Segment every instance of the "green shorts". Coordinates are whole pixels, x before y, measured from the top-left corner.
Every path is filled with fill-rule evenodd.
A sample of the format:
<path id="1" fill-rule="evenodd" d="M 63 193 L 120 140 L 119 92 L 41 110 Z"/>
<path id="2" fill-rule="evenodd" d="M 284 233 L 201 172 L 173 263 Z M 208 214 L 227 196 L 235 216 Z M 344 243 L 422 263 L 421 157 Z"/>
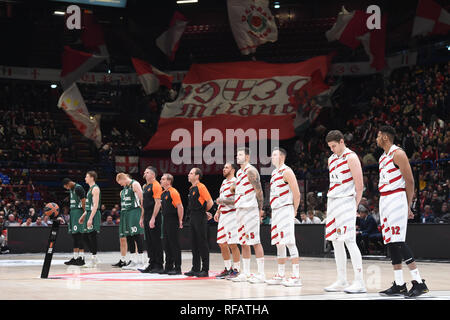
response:
<path id="1" fill-rule="evenodd" d="M 79 223 L 79 219 L 82 215 L 83 214 L 83 210 L 81 209 L 71 209 L 70 212 L 70 217 L 68 225 L 68 233 L 71 234 L 78 233 L 82 233 L 83 227 L 83 225 Z"/>
<path id="2" fill-rule="evenodd" d="M 133 236 L 137 234 L 144 234 L 144 229 L 140 227 L 139 223 L 141 215 L 141 209 L 139 208 L 134 208 L 136 209 L 126 210 L 125 216 L 123 220 L 125 220 L 125 224 L 123 228 L 125 236 Z M 121 215 L 121 221 L 119 222 L 122 222 L 122 217 Z M 122 215 L 123 210 L 120 214 Z"/>
<path id="3" fill-rule="evenodd" d="M 83 227 L 82 225 L 83 231 L 81 232 L 85 233 L 89 233 L 93 231 L 95 231 L 100 232 L 101 218 L 101 213 L 98 209 L 94 216 L 93 221 L 92 227 L 89 230 L 87 227 L 87 221 L 89 220 L 90 212 L 87 212 L 87 213 L 83 222 Z"/>

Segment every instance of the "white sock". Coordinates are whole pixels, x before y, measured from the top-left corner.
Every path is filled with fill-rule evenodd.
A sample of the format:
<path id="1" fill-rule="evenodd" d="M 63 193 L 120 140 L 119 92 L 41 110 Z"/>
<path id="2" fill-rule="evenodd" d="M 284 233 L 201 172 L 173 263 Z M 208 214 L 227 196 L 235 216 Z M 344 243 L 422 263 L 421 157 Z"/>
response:
<path id="1" fill-rule="evenodd" d="M 299 278 L 299 264 L 292 264 L 292 272 L 294 277 Z"/>
<path id="2" fill-rule="evenodd" d="M 243 261 L 243 270 L 244 274 L 245 274 L 249 275 L 250 273 L 250 259 L 246 259 L 244 258 L 242 259 Z"/>
<path id="3" fill-rule="evenodd" d="M 347 260 L 345 248 L 344 243 L 343 241 L 333 241 L 334 252 L 337 269 L 337 276 L 339 281 L 345 282 L 347 281 L 346 264 Z"/>
<path id="4" fill-rule="evenodd" d="M 418 269 L 417 268 L 413 270 L 410 270 L 411 275 L 413 280 L 415 280 L 419 283 L 422 283 L 422 280 L 419 273 Z"/>
<path id="5" fill-rule="evenodd" d="M 233 262 L 233 269 L 236 269 L 239 273 L 240 269 L 240 261 L 236 262 Z"/>
<path id="6" fill-rule="evenodd" d="M 282 277 L 286 276 L 285 275 L 285 264 L 278 264 L 278 275 Z"/>
<path id="7" fill-rule="evenodd" d="M 126 262 L 126 254 L 125 256 L 121 256 L 120 260 L 123 262 Z"/>
<path id="8" fill-rule="evenodd" d="M 231 268 L 231 260 L 224 260 L 225 269 L 228 270 L 232 269 Z"/>
<path id="9" fill-rule="evenodd" d="M 264 257 L 260 257 L 262 258 L 256 258 L 257 265 L 257 269 L 259 274 L 264 274 Z"/>
<path id="10" fill-rule="evenodd" d="M 74 250 L 73 255 L 74 259 L 77 259 L 78 257 L 78 252 L 75 252 Z"/>
<path id="11" fill-rule="evenodd" d="M 132 255 L 131 253 L 131 261 L 135 263 L 137 263 L 137 253 L 133 253 Z"/>
<path id="12" fill-rule="evenodd" d="M 352 242 L 347 242 L 345 243 L 349 251 L 354 272 L 354 280 L 359 281 L 363 281 L 362 257 L 359 249 L 356 243 L 357 242 L 350 241 Z"/>
<path id="13" fill-rule="evenodd" d="M 144 265 L 145 265 L 145 259 L 146 261 L 144 254 L 145 253 L 140 253 L 138 254 L 139 260 L 138 259 L 139 263 L 139 264 Z"/>
<path id="14" fill-rule="evenodd" d="M 403 270 L 394 270 L 394 276 L 396 285 L 401 286 L 404 284 L 403 275 Z"/>

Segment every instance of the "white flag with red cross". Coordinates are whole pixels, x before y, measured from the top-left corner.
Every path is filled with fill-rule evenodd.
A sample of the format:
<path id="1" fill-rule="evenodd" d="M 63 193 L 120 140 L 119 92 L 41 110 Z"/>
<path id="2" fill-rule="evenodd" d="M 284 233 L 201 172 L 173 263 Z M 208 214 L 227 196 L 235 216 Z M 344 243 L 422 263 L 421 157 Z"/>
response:
<path id="1" fill-rule="evenodd" d="M 115 158 L 116 168 L 116 172 L 133 173 L 137 173 L 139 170 L 139 157 L 137 156 L 116 156 Z"/>

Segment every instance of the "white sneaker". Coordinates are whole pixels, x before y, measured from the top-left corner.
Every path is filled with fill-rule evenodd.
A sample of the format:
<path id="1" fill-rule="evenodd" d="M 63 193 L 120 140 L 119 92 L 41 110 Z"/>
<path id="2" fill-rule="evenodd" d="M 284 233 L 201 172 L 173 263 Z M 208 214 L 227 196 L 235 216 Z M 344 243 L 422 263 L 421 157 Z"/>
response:
<path id="1" fill-rule="evenodd" d="M 339 292 L 345 290 L 343 289 L 349 286 L 349 285 L 347 281 L 338 280 L 331 285 L 323 289 L 326 291 L 329 292 Z"/>
<path id="2" fill-rule="evenodd" d="M 283 284 L 281 283 L 287 279 L 283 276 L 279 276 L 281 275 L 277 274 L 272 277 L 272 278 L 265 281 L 268 285 L 276 285 Z"/>
<path id="3" fill-rule="evenodd" d="M 121 269 L 124 270 L 137 270 L 137 269 L 139 266 L 136 262 L 132 261 L 127 265 L 122 267 Z"/>
<path id="4" fill-rule="evenodd" d="M 263 274 L 252 274 L 249 280 L 248 281 L 253 284 L 264 283 L 265 283 L 265 275 Z"/>
<path id="5" fill-rule="evenodd" d="M 344 292 L 351 294 L 354 293 L 365 293 L 367 292 L 363 281 L 359 280 L 354 280 L 356 281 L 353 281 L 352 285 L 349 286 L 344 289 Z"/>
<path id="6" fill-rule="evenodd" d="M 297 287 L 302 286 L 302 283 L 300 278 L 295 277 L 291 277 L 286 280 L 284 280 L 281 284 L 287 287 Z"/>
<path id="7" fill-rule="evenodd" d="M 242 273 L 241 273 L 236 277 L 231 279 L 231 281 L 236 282 L 247 282 L 250 277 L 250 275 Z"/>

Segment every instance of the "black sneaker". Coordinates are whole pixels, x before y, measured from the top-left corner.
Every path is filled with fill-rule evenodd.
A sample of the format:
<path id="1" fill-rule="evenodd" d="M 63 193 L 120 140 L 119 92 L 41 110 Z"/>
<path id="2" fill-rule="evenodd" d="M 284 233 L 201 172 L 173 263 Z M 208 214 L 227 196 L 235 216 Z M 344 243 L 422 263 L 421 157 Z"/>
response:
<path id="1" fill-rule="evenodd" d="M 152 267 L 154 268 L 150 269 L 149 273 L 154 274 L 162 274 L 160 273 L 165 271 L 164 270 L 162 267 Z"/>
<path id="2" fill-rule="evenodd" d="M 182 274 L 181 269 L 174 269 L 168 272 L 166 273 L 169 275 L 180 275 Z"/>
<path id="3" fill-rule="evenodd" d="M 392 287 L 386 290 L 379 292 L 380 295 L 392 296 L 405 295 L 405 297 L 408 293 L 406 285 L 406 283 L 405 283 L 401 286 L 397 285 L 394 280 Z"/>
<path id="4" fill-rule="evenodd" d="M 138 269 L 138 271 L 140 271 L 142 273 L 150 273 L 151 268 L 150 267 L 150 266 L 150 265 L 146 267 L 148 268 L 142 269 Z"/>
<path id="5" fill-rule="evenodd" d="M 190 271 L 184 273 L 184 275 L 189 276 L 189 277 L 196 276 L 197 273 L 199 273 L 199 271 L 195 271 L 191 269 Z"/>
<path id="6" fill-rule="evenodd" d="M 417 297 L 425 293 L 428 293 L 429 291 L 429 290 L 426 285 L 424 279 L 422 279 L 422 283 L 419 283 L 415 280 L 412 281 L 412 287 L 408 292 L 406 296 L 409 298 Z"/>
<path id="7" fill-rule="evenodd" d="M 227 270 L 226 268 L 222 271 L 223 272 L 215 276 L 216 279 L 225 279 L 225 277 L 226 277 L 232 272 L 230 268 L 230 270 Z"/>
<path id="8" fill-rule="evenodd" d="M 77 260 L 73 257 L 68 261 L 64 262 L 65 265 L 75 265 L 76 261 Z"/>
<path id="9" fill-rule="evenodd" d="M 167 274 L 172 271 L 174 270 L 172 269 L 167 269 L 166 268 L 162 269 L 162 271 L 158 274 Z"/>
<path id="10" fill-rule="evenodd" d="M 78 257 L 75 261 L 74 265 L 78 266 L 82 266 L 86 264 L 85 263 L 84 258 L 80 257 Z"/>
<path id="11" fill-rule="evenodd" d="M 201 272 L 197 272 L 195 275 L 195 276 L 200 278 L 203 277 L 209 277 L 209 272 L 207 271 L 199 271 Z"/>
<path id="12" fill-rule="evenodd" d="M 115 267 L 122 268 L 122 267 L 127 265 L 127 263 L 121 260 L 117 263 L 112 265 L 112 267 Z"/>

